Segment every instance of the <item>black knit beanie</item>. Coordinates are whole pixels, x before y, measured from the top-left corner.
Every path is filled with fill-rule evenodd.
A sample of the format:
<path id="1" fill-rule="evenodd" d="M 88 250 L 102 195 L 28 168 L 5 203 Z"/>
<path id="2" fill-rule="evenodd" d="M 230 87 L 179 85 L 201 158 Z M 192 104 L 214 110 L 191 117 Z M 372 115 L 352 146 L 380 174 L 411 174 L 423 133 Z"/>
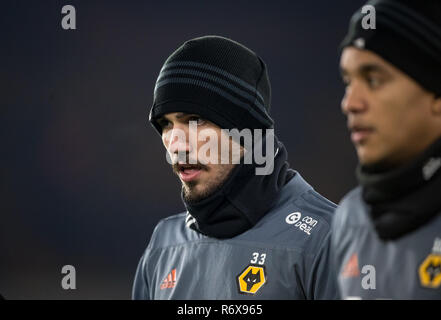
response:
<path id="1" fill-rule="evenodd" d="M 374 52 L 412 78 L 425 89 L 441 97 L 441 0 L 372 0 L 365 5 L 371 5 L 375 8 L 376 18 L 376 29 L 363 28 L 362 22 L 368 11 L 363 13 L 361 8 L 353 15 L 350 24 L 349 31 L 341 45 L 341 49 L 352 46 Z"/>
<path id="2" fill-rule="evenodd" d="M 187 41 L 174 52 L 170 56 L 165 62 L 160 72 L 155 85 L 153 105 L 150 111 L 149 120 L 161 135 L 161 128 L 157 122 L 158 118 L 167 113 L 176 112 L 182 112 L 196 114 L 216 124 L 223 129 L 264 129 L 273 127 L 273 121 L 269 114 L 271 94 L 270 84 L 265 63 L 253 52 L 241 44 L 226 38 L 218 36 L 205 36 Z"/>

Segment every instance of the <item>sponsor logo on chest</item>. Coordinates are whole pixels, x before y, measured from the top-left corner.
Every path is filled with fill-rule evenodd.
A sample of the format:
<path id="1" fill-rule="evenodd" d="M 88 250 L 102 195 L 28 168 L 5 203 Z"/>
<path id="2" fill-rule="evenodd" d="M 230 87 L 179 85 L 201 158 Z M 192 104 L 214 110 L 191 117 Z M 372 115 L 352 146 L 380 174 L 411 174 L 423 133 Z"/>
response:
<path id="1" fill-rule="evenodd" d="M 304 216 L 299 212 L 295 212 L 290 214 L 285 218 L 285 222 L 288 224 L 292 225 L 297 228 L 304 232 L 309 236 L 314 227 L 318 224 L 317 220 L 309 216 Z"/>

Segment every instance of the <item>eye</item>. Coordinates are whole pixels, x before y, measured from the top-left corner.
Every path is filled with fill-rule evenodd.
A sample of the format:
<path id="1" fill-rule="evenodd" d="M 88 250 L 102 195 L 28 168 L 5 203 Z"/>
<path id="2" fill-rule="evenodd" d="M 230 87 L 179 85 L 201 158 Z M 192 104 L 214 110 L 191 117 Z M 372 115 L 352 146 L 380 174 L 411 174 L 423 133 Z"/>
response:
<path id="1" fill-rule="evenodd" d="M 368 77 L 367 82 L 369 86 L 369 87 L 373 88 L 377 86 L 378 86 L 378 80 L 374 78 L 369 78 Z"/>
<path id="2" fill-rule="evenodd" d="M 378 77 L 372 76 L 368 76 L 366 79 L 367 85 L 368 83 L 369 88 L 374 89 L 378 88 L 381 84 L 382 83 L 380 79 Z"/>
<path id="3" fill-rule="evenodd" d="M 342 79 L 342 81 L 345 86 L 346 87 L 350 85 L 350 78 L 346 76 L 343 76 Z"/>
<path id="4" fill-rule="evenodd" d="M 189 123 L 191 121 L 195 121 L 198 126 L 205 124 L 206 121 L 199 116 L 195 115 L 194 116 L 190 116 L 188 119 Z"/>
<path id="5" fill-rule="evenodd" d="M 164 118 L 161 118 L 157 121 L 159 125 L 163 130 L 166 129 L 170 128 L 172 124 L 170 121 Z"/>

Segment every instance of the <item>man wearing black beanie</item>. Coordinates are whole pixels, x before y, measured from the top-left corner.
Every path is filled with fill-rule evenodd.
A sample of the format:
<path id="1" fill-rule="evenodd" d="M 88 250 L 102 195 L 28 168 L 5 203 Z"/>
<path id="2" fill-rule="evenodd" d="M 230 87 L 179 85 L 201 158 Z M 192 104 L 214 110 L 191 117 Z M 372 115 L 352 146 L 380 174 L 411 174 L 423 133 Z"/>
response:
<path id="1" fill-rule="evenodd" d="M 330 221 L 335 205 L 320 195 L 295 171 L 289 168 L 286 149 L 273 133 L 274 120 L 269 115 L 271 92 L 266 65 L 255 53 L 237 42 L 218 36 L 207 36 L 187 41 L 165 61 L 156 82 L 152 107 L 150 111 L 150 122 L 159 134 L 167 152 L 167 158 L 182 184 L 181 196 L 187 212 L 166 218 L 159 222 L 139 263 L 134 282 L 133 299 L 334 299 L 337 294 L 336 282 L 329 267 Z"/>
<path id="2" fill-rule="evenodd" d="M 441 299 L 441 2 L 437 0 L 415 1 L 378 0 L 369 2 L 352 16 L 348 34 L 343 42 L 340 63 L 341 71 L 346 90 L 341 105 L 359 160 L 359 165 L 356 172 L 360 186 L 348 194 L 342 201 L 336 213 L 333 223 L 332 251 L 341 297 L 348 299 Z M 375 13 L 375 27 L 367 27 L 367 14 Z"/>

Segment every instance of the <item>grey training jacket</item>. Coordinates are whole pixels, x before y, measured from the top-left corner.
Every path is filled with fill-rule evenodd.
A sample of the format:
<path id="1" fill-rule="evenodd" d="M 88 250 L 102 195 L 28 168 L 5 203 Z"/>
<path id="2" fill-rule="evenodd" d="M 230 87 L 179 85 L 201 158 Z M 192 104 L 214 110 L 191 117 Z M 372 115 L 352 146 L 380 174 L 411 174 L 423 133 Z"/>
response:
<path id="1" fill-rule="evenodd" d="M 337 289 L 334 275 L 330 267 L 330 224 L 335 205 L 320 195 L 297 173 L 283 188 L 276 204 L 254 227 L 239 235 L 229 239 L 218 239 L 205 236 L 187 227 L 185 222 L 191 223 L 191 217 L 183 213 L 161 220 L 156 227 L 146 250 L 141 258 L 137 269 L 132 293 L 133 299 L 321 299 L 337 299 Z"/>
<path id="2" fill-rule="evenodd" d="M 392 241 L 382 241 L 377 235 L 369 215 L 369 208 L 363 200 L 360 186 L 345 197 L 336 211 L 332 227 L 332 253 L 335 269 L 337 273 L 340 292 L 343 299 L 441 299 L 441 208 L 439 214 L 427 224 L 404 236 Z"/>

